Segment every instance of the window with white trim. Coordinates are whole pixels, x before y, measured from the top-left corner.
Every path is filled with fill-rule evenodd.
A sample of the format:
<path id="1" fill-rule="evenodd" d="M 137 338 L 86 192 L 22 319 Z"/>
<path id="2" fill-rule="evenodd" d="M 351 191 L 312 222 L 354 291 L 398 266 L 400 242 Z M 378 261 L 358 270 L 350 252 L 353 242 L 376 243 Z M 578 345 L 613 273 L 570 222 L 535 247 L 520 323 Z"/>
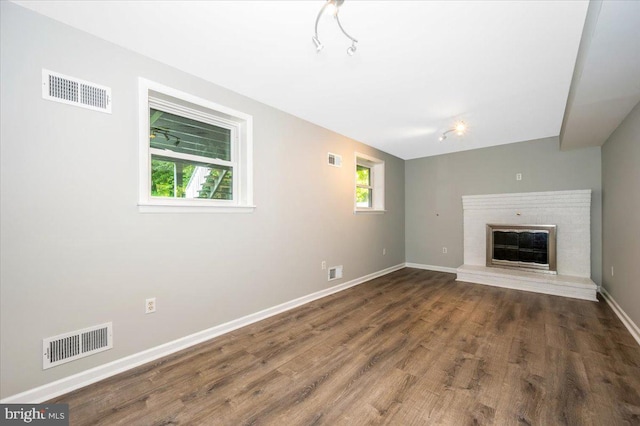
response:
<path id="1" fill-rule="evenodd" d="M 384 161 L 378 159 L 364 154 L 356 153 L 355 182 L 355 213 L 378 212 L 384 212 Z"/>
<path id="2" fill-rule="evenodd" d="M 139 204 L 141 211 L 216 211 L 249 212 L 253 210 L 252 199 L 252 117 L 248 115 L 197 97 L 144 79 L 140 79 L 140 133 L 139 137 L 140 169 Z"/>

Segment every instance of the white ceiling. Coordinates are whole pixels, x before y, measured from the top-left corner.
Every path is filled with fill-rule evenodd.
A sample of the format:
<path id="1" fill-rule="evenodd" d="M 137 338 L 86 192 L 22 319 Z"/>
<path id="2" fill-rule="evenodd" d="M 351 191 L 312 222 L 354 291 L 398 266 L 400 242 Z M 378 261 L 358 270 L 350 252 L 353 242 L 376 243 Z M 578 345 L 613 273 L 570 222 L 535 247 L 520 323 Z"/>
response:
<path id="1" fill-rule="evenodd" d="M 358 51 L 352 58 L 345 53 L 350 43 L 339 31 L 331 15 L 322 18 L 318 30 L 326 49 L 317 55 L 311 40 L 315 18 L 324 1 L 309 1 L 30 1 L 17 3 L 95 35 L 405 159 L 420 157 L 559 135 L 588 6 L 588 1 L 346 1 L 339 12 L 345 30 L 359 40 Z M 470 126 L 464 138 L 453 135 L 439 143 L 438 136 L 460 118 Z"/>

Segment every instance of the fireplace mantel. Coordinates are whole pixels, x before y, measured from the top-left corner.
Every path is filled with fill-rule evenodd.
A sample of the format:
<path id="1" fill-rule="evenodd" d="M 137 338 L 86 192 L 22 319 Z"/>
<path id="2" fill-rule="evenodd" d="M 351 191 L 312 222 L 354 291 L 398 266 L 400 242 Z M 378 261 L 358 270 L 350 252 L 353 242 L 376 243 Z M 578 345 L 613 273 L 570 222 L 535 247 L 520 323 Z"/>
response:
<path id="1" fill-rule="evenodd" d="M 464 264 L 458 270 L 458 280 L 520 289 L 545 293 L 595 300 L 597 287 L 590 278 L 591 251 L 590 218 L 591 190 L 562 191 L 479 195 L 463 196 L 464 222 Z M 543 278 L 534 273 L 529 280 L 529 274 L 522 274 L 486 267 L 486 224 L 495 223 L 518 225 L 557 225 L 557 276 L 552 280 L 546 278 L 547 284 L 553 284 L 545 287 Z M 574 289 L 576 281 L 587 291 L 583 294 L 575 295 L 573 291 L 556 291 L 563 284 Z"/>

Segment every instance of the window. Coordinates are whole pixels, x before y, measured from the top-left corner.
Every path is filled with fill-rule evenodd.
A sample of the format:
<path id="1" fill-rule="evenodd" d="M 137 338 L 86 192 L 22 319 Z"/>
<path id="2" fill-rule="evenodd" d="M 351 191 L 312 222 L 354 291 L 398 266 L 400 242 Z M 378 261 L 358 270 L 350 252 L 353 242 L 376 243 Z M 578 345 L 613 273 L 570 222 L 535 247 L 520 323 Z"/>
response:
<path id="1" fill-rule="evenodd" d="M 362 154 L 356 153 L 355 186 L 355 213 L 364 213 L 371 212 L 375 213 L 384 212 L 384 161 Z"/>
<path id="2" fill-rule="evenodd" d="M 373 190 L 371 175 L 372 175 L 371 168 L 363 165 L 357 164 L 356 169 L 356 208 L 372 208 Z"/>
<path id="3" fill-rule="evenodd" d="M 252 148 L 251 116 L 230 109 L 179 91 L 140 78 L 140 175 L 139 202 L 140 210 L 146 212 L 169 211 L 189 211 L 248 212 L 253 211 L 252 198 Z"/>

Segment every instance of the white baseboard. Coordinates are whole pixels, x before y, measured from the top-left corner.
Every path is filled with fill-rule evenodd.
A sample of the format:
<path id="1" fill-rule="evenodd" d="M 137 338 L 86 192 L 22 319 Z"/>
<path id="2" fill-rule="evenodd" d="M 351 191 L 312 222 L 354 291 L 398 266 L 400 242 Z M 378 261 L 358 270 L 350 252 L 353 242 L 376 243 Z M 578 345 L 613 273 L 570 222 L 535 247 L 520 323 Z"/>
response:
<path id="1" fill-rule="evenodd" d="M 609 305 L 634 338 L 640 346 L 640 329 L 626 313 L 606 290 L 604 287 L 600 287 L 600 291 L 602 295 L 605 300 Z"/>
<path id="2" fill-rule="evenodd" d="M 404 264 L 406 267 L 420 269 L 435 271 L 440 272 L 452 273 L 456 273 L 457 269 L 455 268 L 439 266 L 422 264 L 414 263 L 410 263 L 408 262 Z"/>
<path id="3" fill-rule="evenodd" d="M 401 269 L 405 267 L 405 264 L 399 264 L 382 270 L 278 305 L 196 333 L 178 339 L 76 374 L 0 400 L 0 403 L 40 403 L 99 381 L 171 354 L 256 322 L 287 311 L 310 302 L 344 290 Z"/>

